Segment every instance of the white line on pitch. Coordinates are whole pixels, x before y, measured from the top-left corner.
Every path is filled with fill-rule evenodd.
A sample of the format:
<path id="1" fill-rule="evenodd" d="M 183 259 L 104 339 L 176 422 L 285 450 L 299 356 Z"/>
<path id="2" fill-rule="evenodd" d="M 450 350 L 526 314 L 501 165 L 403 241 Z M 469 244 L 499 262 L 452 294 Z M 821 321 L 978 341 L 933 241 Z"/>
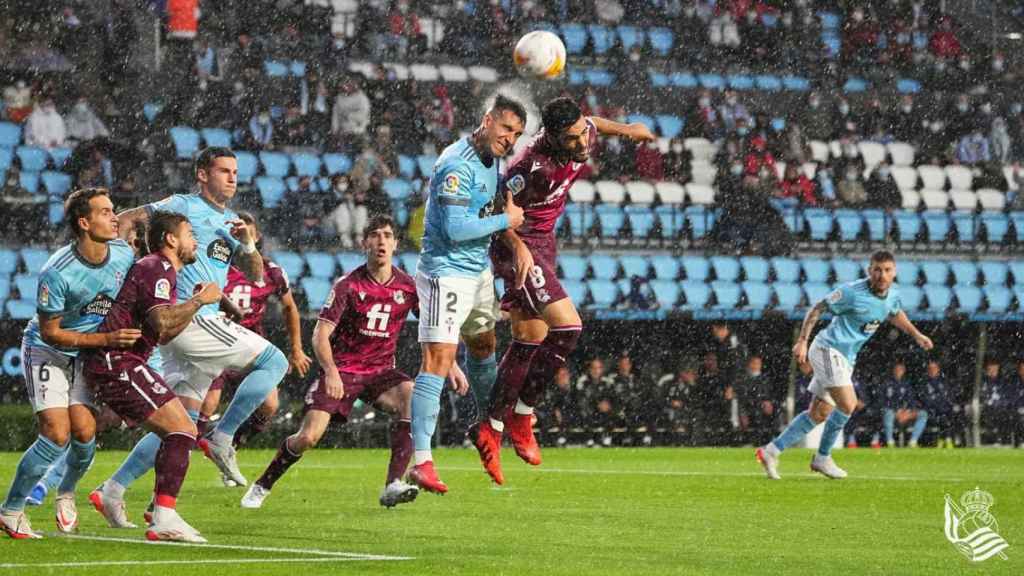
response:
<path id="1" fill-rule="evenodd" d="M 64 568 L 110 566 L 136 566 L 143 564 L 148 566 L 155 565 L 182 565 L 207 564 L 296 563 L 345 562 L 372 561 L 378 561 L 382 559 L 366 557 L 319 557 L 315 558 L 250 558 L 228 559 L 188 560 L 158 560 L 98 561 L 67 562 L 59 563 L 8 563 L 0 564 L 0 569 L 35 568 Z"/>
<path id="2" fill-rule="evenodd" d="M 382 555 L 309 549 L 217 544 L 204 544 L 161 541 L 153 542 L 141 539 L 109 537 L 77 534 L 69 535 L 49 533 L 61 538 L 126 543 L 134 544 L 159 545 L 181 547 L 191 547 L 209 549 L 218 549 L 257 552 L 270 552 L 313 555 L 364 560 L 400 561 L 414 559 L 411 557 Z"/>

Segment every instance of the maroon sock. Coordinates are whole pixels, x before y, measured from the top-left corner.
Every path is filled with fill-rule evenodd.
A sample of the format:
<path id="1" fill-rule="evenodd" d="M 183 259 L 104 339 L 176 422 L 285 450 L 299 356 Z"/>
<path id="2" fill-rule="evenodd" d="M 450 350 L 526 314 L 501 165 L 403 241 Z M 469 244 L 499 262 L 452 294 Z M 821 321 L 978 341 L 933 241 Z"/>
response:
<path id="1" fill-rule="evenodd" d="M 197 431 L 197 438 L 204 437 L 208 429 L 210 423 L 209 418 L 207 415 L 200 414 L 196 423 Z"/>
<path id="2" fill-rule="evenodd" d="M 270 421 L 270 417 L 258 410 L 249 417 L 237 431 L 233 439 L 234 446 L 237 447 L 244 445 L 250 437 L 260 434 L 269 426 Z"/>
<path id="3" fill-rule="evenodd" d="M 531 360 L 539 344 L 513 340 L 499 364 L 495 384 L 492 390 L 489 411 L 489 417 L 502 422 L 505 412 L 516 402 L 525 383 L 531 364 Z"/>
<path id="4" fill-rule="evenodd" d="M 157 505 L 169 508 L 174 508 L 177 497 L 189 466 L 190 452 L 196 441 L 195 437 L 184 433 L 175 432 L 167 435 L 163 438 L 155 460 L 155 499 Z"/>
<path id="5" fill-rule="evenodd" d="M 269 491 L 279 478 L 295 463 L 301 458 L 301 454 L 296 454 L 291 451 L 287 445 L 288 439 L 287 436 L 282 442 L 274 458 L 260 477 L 256 482 Z"/>
<path id="6" fill-rule="evenodd" d="M 532 359 L 527 377 L 519 398 L 525 404 L 532 407 L 536 406 L 542 396 L 547 383 L 553 379 L 556 372 L 566 363 L 566 359 L 575 348 L 581 332 L 581 326 L 566 326 L 550 329 L 548 335 L 537 350 Z"/>
<path id="7" fill-rule="evenodd" d="M 391 455 L 388 470 L 386 485 L 397 479 L 401 478 L 405 473 L 413 452 L 410 420 L 406 419 L 392 421 L 390 428 L 390 439 Z"/>

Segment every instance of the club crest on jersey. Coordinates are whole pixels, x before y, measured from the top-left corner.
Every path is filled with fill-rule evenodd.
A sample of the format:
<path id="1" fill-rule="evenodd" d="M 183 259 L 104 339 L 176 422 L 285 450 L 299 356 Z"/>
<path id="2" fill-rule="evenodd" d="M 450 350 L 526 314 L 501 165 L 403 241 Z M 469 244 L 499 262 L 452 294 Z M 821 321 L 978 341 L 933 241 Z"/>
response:
<path id="1" fill-rule="evenodd" d="M 209 244 L 207 250 L 207 257 L 213 262 L 221 266 L 227 266 L 227 265 L 231 259 L 232 251 L 230 246 L 225 240 L 218 238 Z"/>
<path id="2" fill-rule="evenodd" d="M 404 304 L 405 300 L 404 296 L 404 292 L 400 291 L 397 291 L 393 293 L 393 298 L 396 303 L 400 305 Z"/>
<path id="3" fill-rule="evenodd" d="M 448 193 L 455 193 L 459 190 L 460 181 L 458 175 L 454 174 L 450 174 L 446 176 L 443 187 L 443 190 Z"/>
<path id="4" fill-rule="evenodd" d="M 47 285 L 41 284 L 38 291 L 38 301 L 41 306 L 48 306 L 49 302 L 49 290 Z"/>
<path id="5" fill-rule="evenodd" d="M 507 185 L 508 189 L 514 194 L 512 195 L 517 195 L 525 189 L 526 184 L 525 179 L 522 174 L 517 174 L 508 180 Z"/>
<path id="6" fill-rule="evenodd" d="M 365 291 L 361 291 L 358 293 L 360 301 L 364 301 L 366 297 L 366 293 Z"/>
<path id="7" fill-rule="evenodd" d="M 170 298 L 170 284 L 169 280 L 165 278 L 161 278 L 155 283 L 154 290 L 154 294 L 155 298 L 166 300 Z"/>
<path id="8" fill-rule="evenodd" d="M 167 270 L 171 268 L 171 264 L 166 261 L 162 261 L 162 263 L 164 270 Z"/>

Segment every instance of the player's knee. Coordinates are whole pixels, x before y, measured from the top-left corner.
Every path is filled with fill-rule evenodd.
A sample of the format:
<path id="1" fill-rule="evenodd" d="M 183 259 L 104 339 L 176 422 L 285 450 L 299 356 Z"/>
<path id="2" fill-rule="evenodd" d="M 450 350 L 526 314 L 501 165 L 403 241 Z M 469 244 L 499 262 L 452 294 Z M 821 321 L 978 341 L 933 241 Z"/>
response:
<path id="1" fill-rule="evenodd" d="M 556 353 L 566 357 L 576 349 L 581 333 L 581 326 L 565 326 L 551 329 L 544 341 L 544 345 L 554 349 Z"/>
<path id="2" fill-rule="evenodd" d="M 279 407 L 279 401 L 276 393 L 271 393 L 264 401 L 260 408 L 260 412 L 265 416 L 271 416 L 276 413 Z"/>
<path id="3" fill-rule="evenodd" d="M 64 447 L 68 445 L 70 438 L 70 432 L 66 429 L 60 429 L 50 427 L 52 428 L 44 428 L 40 431 L 40 435 L 46 438 L 53 443 L 61 447 Z"/>
<path id="4" fill-rule="evenodd" d="M 95 425 L 83 428 L 73 430 L 70 435 L 74 440 L 80 443 L 88 443 L 95 439 L 96 433 Z"/>
<path id="5" fill-rule="evenodd" d="M 301 453 L 315 447 L 318 443 L 323 433 L 311 430 L 303 430 L 293 436 L 290 444 L 290 448 L 297 453 Z"/>

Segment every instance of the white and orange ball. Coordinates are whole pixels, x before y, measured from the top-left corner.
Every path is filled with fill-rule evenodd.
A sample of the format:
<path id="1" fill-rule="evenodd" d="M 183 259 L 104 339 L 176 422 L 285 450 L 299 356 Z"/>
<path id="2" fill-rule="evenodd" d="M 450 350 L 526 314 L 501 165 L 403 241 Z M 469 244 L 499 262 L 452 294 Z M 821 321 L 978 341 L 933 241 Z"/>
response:
<path id="1" fill-rule="evenodd" d="M 566 61 L 566 49 L 561 39 L 553 33 L 546 31 L 534 31 L 525 35 L 518 41 L 513 54 L 514 63 L 521 76 L 543 80 L 553 79 L 561 75 L 565 67 Z"/>

